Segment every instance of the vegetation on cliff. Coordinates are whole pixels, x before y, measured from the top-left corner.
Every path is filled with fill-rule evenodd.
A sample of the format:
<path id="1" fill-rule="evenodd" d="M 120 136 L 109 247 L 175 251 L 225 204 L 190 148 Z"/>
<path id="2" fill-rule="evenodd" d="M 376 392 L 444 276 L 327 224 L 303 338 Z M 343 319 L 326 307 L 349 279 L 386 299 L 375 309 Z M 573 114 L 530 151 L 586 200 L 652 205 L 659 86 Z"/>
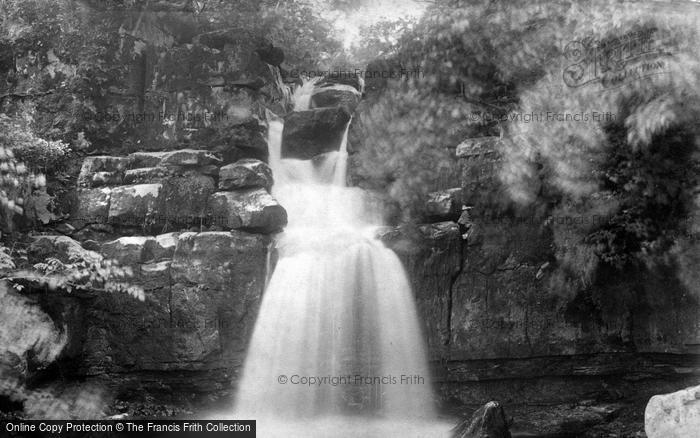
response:
<path id="1" fill-rule="evenodd" d="M 518 6 L 499 2 L 441 1 L 430 7 L 413 29 L 400 39 L 389 64 L 401 69 L 419 66 L 421 75 L 394 80 L 359 120 L 367 141 L 359 153 L 359 178 L 368 187 L 385 188 L 412 218 L 421 220 L 426 193 L 444 187 L 445 176 L 455 169 L 454 146 L 466 137 L 501 136 L 503 163 L 500 177 L 509 194 L 508 199 L 486 199 L 474 209 L 481 214 L 528 216 L 552 227 L 555 258 L 562 266 L 561 275 L 574 280 L 573 289 L 588 288 L 604 270 L 639 269 L 673 265 L 685 285 L 698 294 L 693 255 L 698 227 L 698 121 L 700 111 L 697 15 L 688 13 L 688 3 L 656 9 L 633 2 L 518 2 Z M 574 225 L 553 223 L 546 218 L 569 216 Z"/>

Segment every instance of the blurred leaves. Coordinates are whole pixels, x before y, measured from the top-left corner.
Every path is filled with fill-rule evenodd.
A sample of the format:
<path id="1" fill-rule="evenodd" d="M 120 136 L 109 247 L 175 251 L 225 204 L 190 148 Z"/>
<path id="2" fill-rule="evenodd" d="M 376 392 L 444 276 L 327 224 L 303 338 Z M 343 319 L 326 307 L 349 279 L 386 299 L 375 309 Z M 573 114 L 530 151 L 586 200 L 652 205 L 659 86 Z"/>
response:
<path id="1" fill-rule="evenodd" d="M 683 243 L 697 235 L 698 205 L 692 194 L 698 190 L 698 168 L 700 104 L 700 65 L 697 14 L 678 6 L 651 7 L 635 2 L 512 2 L 443 0 L 428 8 L 424 17 L 400 38 L 389 61 L 402 66 L 420 65 L 422 76 L 389 82 L 380 96 L 369 99 L 359 122 L 363 126 L 358 155 L 360 183 L 386 192 L 411 213 L 405 219 L 420 220 L 420 209 L 426 192 L 438 188 L 441 173 L 455 165 L 454 147 L 467 136 L 503 135 L 501 180 L 515 204 L 553 216 L 586 217 L 585 224 L 561 229 L 552 224 L 558 261 L 580 285 L 591 285 L 601 264 L 620 269 L 632 266 L 678 265 L 687 270 L 691 258 L 681 252 L 697 250 L 697 243 Z M 574 88 L 564 82 L 565 68 L 574 62 L 565 48 L 571 42 L 582 42 L 582 47 L 600 47 L 595 62 L 608 76 Z M 624 59 L 616 65 L 614 48 L 629 43 L 623 50 L 634 50 L 639 35 L 650 35 L 649 52 L 643 57 Z M 490 120 L 480 124 L 468 123 L 468 113 L 491 114 Z M 545 119 L 526 122 L 512 115 L 543 114 Z M 565 114 L 587 114 L 588 120 L 566 119 Z M 546 119 L 548 113 L 561 115 L 561 119 Z"/>

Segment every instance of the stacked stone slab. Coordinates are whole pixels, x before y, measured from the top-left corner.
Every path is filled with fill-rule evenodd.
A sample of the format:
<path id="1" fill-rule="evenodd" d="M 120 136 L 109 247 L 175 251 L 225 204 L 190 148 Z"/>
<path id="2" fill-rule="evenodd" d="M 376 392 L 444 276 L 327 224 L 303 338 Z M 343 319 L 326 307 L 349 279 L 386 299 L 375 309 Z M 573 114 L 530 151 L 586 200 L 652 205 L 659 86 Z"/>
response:
<path id="1" fill-rule="evenodd" d="M 203 150 L 184 149 L 165 152 L 137 152 L 124 157 L 97 156 L 85 158 L 78 181 L 77 204 L 71 218 L 71 224 L 80 228 L 90 224 L 107 224 L 120 228 L 139 227 L 151 230 L 166 227 L 177 229 L 204 224 L 225 230 L 240 229 L 264 233 L 279 232 L 286 224 L 286 212 L 268 193 L 272 183 L 271 173 L 266 164 L 258 160 L 246 159 L 224 166 L 220 157 L 214 152 Z"/>
<path id="2" fill-rule="evenodd" d="M 85 158 L 78 180 L 77 201 L 69 222 L 75 229 L 73 236 L 84 241 L 82 245 L 68 236 L 38 236 L 31 245 L 30 256 L 35 263 L 65 253 L 65 262 L 84 256 L 100 259 L 111 259 L 131 268 L 135 276 L 125 280 L 144 289 L 146 301 L 140 302 L 125 294 L 91 293 L 91 299 L 75 301 L 59 294 L 52 304 L 56 311 L 67 316 L 70 345 L 62 358 L 79 365 L 72 371 L 80 376 L 110 375 L 109 381 L 119 387 L 141 386 L 168 387 L 179 393 L 185 391 L 208 392 L 228 387 L 242 362 L 264 287 L 271 233 L 281 231 L 287 222 L 286 212 L 269 193 L 273 183 L 271 169 L 263 161 L 247 158 L 227 164 L 216 151 L 182 149 L 162 152 L 138 152 L 125 156 L 94 156 Z M 108 231 L 89 235 L 92 240 L 84 240 L 85 232 L 94 229 Z"/>
<path id="3" fill-rule="evenodd" d="M 268 165 L 258 160 L 245 159 L 220 168 L 218 187 L 220 191 L 213 193 L 209 196 L 209 210 L 213 217 L 228 229 L 236 229 L 240 228 L 265 232 L 279 230 L 287 221 L 286 211 L 281 207 L 269 193 L 273 183 L 271 170 Z"/>

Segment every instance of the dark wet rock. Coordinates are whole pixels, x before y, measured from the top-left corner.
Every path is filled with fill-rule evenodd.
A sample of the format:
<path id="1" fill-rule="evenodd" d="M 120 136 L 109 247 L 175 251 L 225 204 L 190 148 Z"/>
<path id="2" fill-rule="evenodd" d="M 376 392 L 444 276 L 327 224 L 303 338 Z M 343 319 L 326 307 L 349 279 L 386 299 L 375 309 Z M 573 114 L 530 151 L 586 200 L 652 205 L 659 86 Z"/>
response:
<path id="1" fill-rule="evenodd" d="M 271 233 L 279 231 L 287 224 L 287 213 L 265 189 L 256 188 L 230 192 L 215 192 L 209 198 L 209 211 L 214 225 L 218 225 L 230 229 L 242 229 L 251 230 L 263 233 Z"/>
<path id="2" fill-rule="evenodd" d="M 490 401 L 476 411 L 469 419 L 465 419 L 456 426 L 452 433 L 453 438 L 511 438 L 511 434 L 509 428 L 511 421 L 507 418 L 503 408 L 497 401 Z"/>
<path id="3" fill-rule="evenodd" d="M 344 108 L 321 108 L 312 110 L 293 112 L 285 116 L 282 144 L 282 156 L 288 158 L 309 159 L 316 155 L 331 151 L 339 150 L 345 130 L 350 119 L 350 113 Z"/>
<path id="4" fill-rule="evenodd" d="M 450 340 L 450 303 L 454 278 L 460 272 L 461 262 L 461 240 L 458 226 L 453 222 L 443 222 L 417 227 L 406 226 L 384 229 L 378 237 L 399 256 L 408 274 L 426 336 L 430 356 L 434 358 L 445 357 L 447 346 Z"/>
<path id="5" fill-rule="evenodd" d="M 357 107 L 361 99 L 361 93 L 354 87 L 349 85 L 336 84 L 323 87 L 317 87 L 311 97 L 311 108 L 336 107 L 344 106 L 351 114 Z"/>
<path id="6" fill-rule="evenodd" d="M 260 160 L 249 159 L 245 159 L 222 167 L 219 172 L 219 180 L 218 185 L 220 190 L 232 190 L 246 188 L 264 188 L 269 191 L 273 183 L 272 172 L 269 166 Z"/>
<path id="7" fill-rule="evenodd" d="M 603 430 L 610 430 L 621 434 L 618 436 L 638 436 L 632 433 L 626 434 L 622 432 L 620 425 L 613 423 L 623 411 L 624 406 L 619 404 L 605 403 L 596 404 L 594 400 L 583 400 L 575 404 L 542 406 L 530 405 L 509 408 L 509 414 L 515 414 L 515 420 L 510 428 L 511 434 L 515 436 L 571 437 L 608 436 Z M 627 418 L 625 428 L 631 427 L 636 428 Z M 627 406 L 628 410 L 639 411 L 637 406 Z"/>
<path id="8" fill-rule="evenodd" d="M 673 393 L 652 396 L 647 405 L 645 412 L 645 431 L 648 438 L 681 438 L 693 436 L 700 432 L 700 386 L 694 386 Z"/>

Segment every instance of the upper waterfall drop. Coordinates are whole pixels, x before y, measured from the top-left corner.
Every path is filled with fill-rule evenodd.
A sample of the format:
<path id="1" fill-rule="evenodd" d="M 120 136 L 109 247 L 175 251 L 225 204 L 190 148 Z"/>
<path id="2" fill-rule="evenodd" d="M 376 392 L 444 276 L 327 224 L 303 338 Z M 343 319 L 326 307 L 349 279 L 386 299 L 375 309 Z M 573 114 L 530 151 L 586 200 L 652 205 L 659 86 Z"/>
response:
<path id="1" fill-rule="evenodd" d="M 307 80 L 303 81 L 301 86 L 298 87 L 294 92 L 292 96 L 292 101 L 294 105 L 294 111 L 304 111 L 309 109 L 310 107 L 311 96 L 313 93 L 315 85 L 323 78 L 318 76 Z"/>
<path id="2" fill-rule="evenodd" d="M 381 213 L 361 189 L 345 187 L 347 163 L 347 126 L 339 150 L 325 153 L 310 160 L 281 158 L 283 121 L 269 120 L 269 159 L 275 180 L 272 194 L 288 210 L 289 226 L 276 237 L 278 260 L 264 294 L 246 360 L 236 400 L 235 413 L 250 418 L 264 418 L 287 422 L 312 420 L 316 423 L 330 417 L 356 415 L 401 422 L 434 418 L 430 376 L 417 315 L 407 276 L 398 257 L 375 238 L 376 227 L 381 225 Z M 303 102 L 314 90 L 306 82 L 295 96 Z M 301 436 L 309 436 L 307 429 Z M 402 432 L 399 436 L 413 436 Z"/>

